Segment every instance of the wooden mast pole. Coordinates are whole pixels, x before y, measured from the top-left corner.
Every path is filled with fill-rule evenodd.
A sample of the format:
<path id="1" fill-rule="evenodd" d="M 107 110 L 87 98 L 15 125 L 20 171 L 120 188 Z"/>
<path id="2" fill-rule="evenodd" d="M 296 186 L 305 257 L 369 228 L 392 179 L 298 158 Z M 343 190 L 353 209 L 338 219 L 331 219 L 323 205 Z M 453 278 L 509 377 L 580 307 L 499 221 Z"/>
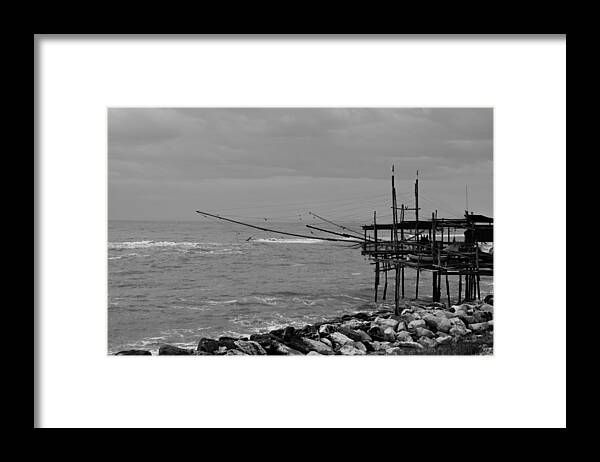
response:
<path id="1" fill-rule="evenodd" d="M 399 316 L 399 267 L 397 233 L 397 209 L 395 185 L 394 165 L 392 165 L 392 222 L 393 220 L 392 229 L 392 236 L 393 254 L 395 257 L 395 279 L 394 292 L 395 314 Z"/>

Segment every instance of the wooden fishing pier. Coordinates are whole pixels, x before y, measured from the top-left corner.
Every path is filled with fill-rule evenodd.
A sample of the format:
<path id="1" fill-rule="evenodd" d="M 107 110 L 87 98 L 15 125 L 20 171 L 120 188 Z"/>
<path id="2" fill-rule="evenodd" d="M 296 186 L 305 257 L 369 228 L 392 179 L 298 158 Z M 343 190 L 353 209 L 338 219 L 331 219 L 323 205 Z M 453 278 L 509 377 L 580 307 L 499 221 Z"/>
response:
<path id="1" fill-rule="evenodd" d="M 405 270 L 412 270 L 416 271 L 415 288 L 415 299 L 419 296 L 420 273 L 424 271 L 430 272 L 432 277 L 432 301 L 441 301 L 443 285 L 448 305 L 453 304 L 450 289 L 450 277 L 458 277 L 458 294 L 453 300 L 457 303 L 481 299 L 480 282 L 482 276 L 493 276 L 493 253 L 484 251 L 481 244 L 493 242 L 493 218 L 466 212 L 463 219 L 450 219 L 438 217 L 436 210 L 428 219 L 419 218 L 419 188 L 418 171 L 415 183 L 415 207 L 409 208 L 403 204 L 397 205 L 394 172 L 392 166 L 392 223 L 378 224 L 375 211 L 372 224 L 362 226 L 364 233 L 362 248 L 362 254 L 368 256 L 375 268 L 375 301 L 377 302 L 382 273 L 384 280 L 382 299 L 386 300 L 388 284 L 388 273 L 393 271 L 395 280 L 394 289 L 395 312 L 399 314 L 400 298 L 405 298 Z M 456 241 L 457 231 L 462 231 L 465 240 Z M 407 218 L 414 212 L 414 219 Z"/>
<path id="2" fill-rule="evenodd" d="M 335 242 L 351 243 L 362 249 L 362 254 L 368 257 L 374 267 L 375 276 L 374 287 L 374 298 L 377 303 L 382 274 L 384 278 L 382 300 L 387 299 L 388 273 L 394 272 L 394 290 L 395 312 L 399 315 L 401 298 L 405 298 L 405 271 L 410 270 L 415 271 L 415 298 L 419 299 L 420 275 L 423 271 L 431 273 L 433 301 L 441 302 L 443 290 L 448 305 L 481 299 L 480 281 L 482 276 L 493 276 L 493 226 L 493 218 L 466 211 L 463 218 L 438 218 L 437 210 L 425 219 L 419 216 L 419 187 L 418 170 L 414 188 L 414 208 L 402 204 L 398 205 L 397 201 L 393 166 L 392 165 L 391 194 L 392 223 L 377 223 L 377 215 L 374 211 L 372 224 L 362 226 L 362 233 L 351 229 L 311 212 L 311 216 L 342 229 L 338 232 L 311 225 L 305 227 L 339 237 L 325 237 L 277 230 L 247 223 L 202 211 L 196 211 L 201 215 L 263 231 L 297 237 Z M 458 278 L 458 292 L 453 299 L 450 289 L 451 277 Z"/>

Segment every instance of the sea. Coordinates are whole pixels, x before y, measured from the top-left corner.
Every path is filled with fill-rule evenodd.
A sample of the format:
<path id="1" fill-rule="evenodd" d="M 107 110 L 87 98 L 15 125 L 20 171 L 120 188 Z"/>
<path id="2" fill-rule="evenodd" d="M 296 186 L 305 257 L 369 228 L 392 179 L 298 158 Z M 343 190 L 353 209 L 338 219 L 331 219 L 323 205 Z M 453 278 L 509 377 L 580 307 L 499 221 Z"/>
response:
<path id="1" fill-rule="evenodd" d="M 156 352 L 163 343 L 192 349 L 201 337 L 245 336 L 291 325 L 297 327 L 366 309 L 374 309 L 374 267 L 350 238 L 331 235 L 307 228 L 303 222 L 272 222 L 248 221 L 254 225 L 307 236 L 338 238 L 343 241 L 337 242 L 277 234 L 222 221 L 201 218 L 196 221 L 108 221 L 108 354 L 125 349 L 144 349 Z M 431 277 L 427 271 L 420 274 L 420 300 L 431 301 Z M 382 274 L 379 289 L 379 305 L 393 306 L 393 273 L 389 272 L 387 300 L 381 301 L 384 279 Z M 415 272 L 407 270 L 405 274 L 405 297 L 414 298 Z M 493 292 L 492 278 L 481 278 L 481 297 Z M 332 231 L 353 234 L 330 225 L 321 223 L 315 225 Z M 349 229 L 361 232 L 361 223 L 339 223 Z M 458 281 L 451 279 L 451 294 L 456 294 Z"/>

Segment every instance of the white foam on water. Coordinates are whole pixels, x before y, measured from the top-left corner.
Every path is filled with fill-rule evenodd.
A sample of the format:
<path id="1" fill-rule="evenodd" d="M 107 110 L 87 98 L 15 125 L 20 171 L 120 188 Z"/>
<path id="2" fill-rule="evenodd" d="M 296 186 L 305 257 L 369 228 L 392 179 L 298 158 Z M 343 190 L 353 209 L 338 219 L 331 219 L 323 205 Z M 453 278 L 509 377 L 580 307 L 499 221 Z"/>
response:
<path id="1" fill-rule="evenodd" d="M 108 242 L 108 248 L 113 250 L 145 248 L 162 247 L 172 247 L 195 248 L 206 246 L 214 247 L 223 245 L 222 243 L 208 242 L 194 242 L 184 241 L 180 242 L 168 241 L 163 241 L 143 240 L 141 241 L 111 242 Z"/>

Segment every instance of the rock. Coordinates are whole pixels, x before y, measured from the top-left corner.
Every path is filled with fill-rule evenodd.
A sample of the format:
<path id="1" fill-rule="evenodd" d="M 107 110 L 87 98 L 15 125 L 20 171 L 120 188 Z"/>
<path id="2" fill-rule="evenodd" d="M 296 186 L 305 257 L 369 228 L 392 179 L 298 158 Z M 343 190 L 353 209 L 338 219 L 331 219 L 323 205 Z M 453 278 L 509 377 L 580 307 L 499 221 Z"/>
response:
<path id="1" fill-rule="evenodd" d="M 284 337 L 283 343 L 289 347 L 298 351 L 303 354 L 307 354 L 308 352 L 312 350 L 308 345 L 308 344 L 304 342 L 304 338 L 299 336 L 295 335 L 286 339 Z"/>
<path id="2" fill-rule="evenodd" d="M 336 331 L 336 327 L 331 324 L 324 324 L 319 327 L 318 332 L 321 335 L 327 335 L 332 333 Z"/>
<path id="3" fill-rule="evenodd" d="M 252 334 L 249 339 L 256 342 L 265 350 L 267 355 L 275 355 L 280 354 L 277 350 L 280 343 L 274 335 L 269 333 L 265 334 Z"/>
<path id="4" fill-rule="evenodd" d="M 439 318 L 432 314 L 428 314 L 423 316 L 423 320 L 425 321 L 426 325 L 428 328 L 437 330 L 437 326 L 439 321 Z"/>
<path id="5" fill-rule="evenodd" d="M 389 342 L 385 342 L 375 341 L 371 343 L 371 347 L 372 346 L 374 351 L 378 351 L 382 350 L 382 351 L 387 349 L 391 347 L 391 343 Z"/>
<path id="6" fill-rule="evenodd" d="M 417 319 L 419 320 L 415 320 L 408 323 L 408 329 L 415 329 L 418 327 L 424 327 L 426 326 L 426 322 L 422 319 Z"/>
<path id="7" fill-rule="evenodd" d="M 401 355 L 402 353 L 402 349 L 398 347 L 393 347 L 386 349 L 385 352 L 386 355 Z"/>
<path id="8" fill-rule="evenodd" d="M 458 326 L 454 326 L 450 329 L 449 334 L 456 337 L 461 337 L 465 335 L 467 335 L 468 331 L 466 328 Z"/>
<path id="9" fill-rule="evenodd" d="M 481 311 L 488 312 L 493 314 L 493 304 L 483 303 L 483 304 L 479 306 L 479 308 Z"/>
<path id="10" fill-rule="evenodd" d="M 344 344 L 339 351 L 342 355 L 364 355 L 367 353 L 363 351 L 350 344 Z"/>
<path id="11" fill-rule="evenodd" d="M 355 312 L 353 316 L 357 319 L 364 321 L 369 321 L 372 317 L 372 315 L 370 313 L 366 312 Z"/>
<path id="12" fill-rule="evenodd" d="M 185 349 L 170 345 L 161 345 L 159 349 L 158 355 L 189 355 L 193 354 L 193 350 Z"/>
<path id="13" fill-rule="evenodd" d="M 219 341 L 213 339 L 205 338 L 201 338 L 197 346 L 197 351 L 201 351 L 210 353 L 214 353 L 219 347 L 220 346 Z"/>
<path id="14" fill-rule="evenodd" d="M 329 346 L 322 342 L 306 338 L 303 338 L 304 343 L 313 351 L 323 355 L 333 355 L 334 353 L 333 349 Z"/>
<path id="15" fill-rule="evenodd" d="M 387 318 L 377 317 L 373 322 L 378 325 L 385 329 L 385 328 L 390 327 L 394 330 L 395 330 L 399 323 L 399 321 L 390 317 L 391 318 Z"/>
<path id="16" fill-rule="evenodd" d="M 239 340 L 234 342 L 238 349 L 243 352 L 249 355 L 265 355 L 267 354 L 265 350 L 258 342 L 252 341 L 245 341 Z"/>
<path id="17" fill-rule="evenodd" d="M 333 345 L 331 341 L 327 338 L 324 337 L 320 339 L 321 342 L 325 344 L 331 348 L 333 348 Z"/>
<path id="18" fill-rule="evenodd" d="M 493 305 L 493 294 L 489 294 L 491 295 L 487 295 L 484 299 L 484 303 L 487 304 L 494 306 Z"/>
<path id="19" fill-rule="evenodd" d="M 116 355 L 152 355 L 152 353 L 151 352 L 146 350 L 131 349 L 129 350 L 123 350 L 116 353 Z"/>
<path id="20" fill-rule="evenodd" d="M 473 317 L 477 323 L 487 322 L 488 321 L 492 319 L 492 315 L 490 312 L 482 311 L 478 311 L 474 312 Z"/>
<path id="21" fill-rule="evenodd" d="M 353 319 L 343 323 L 341 326 L 342 327 L 346 329 L 350 329 L 354 330 L 363 328 L 364 326 L 369 324 L 369 322 L 365 322 L 364 320 Z"/>
<path id="22" fill-rule="evenodd" d="M 307 353 L 307 357 L 309 355 L 320 355 L 318 356 L 323 355 L 321 354 L 316 351 L 309 351 L 309 353 Z"/>
<path id="23" fill-rule="evenodd" d="M 355 341 L 359 341 L 362 339 L 361 335 L 358 331 L 350 329 L 340 326 L 337 331 L 342 334 Z"/>
<path id="24" fill-rule="evenodd" d="M 333 332 L 329 337 L 330 340 L 335 344 L 337 344 L 341 346 L 345 345 L 349 343 L 352 344 L 353 340 L 343 334 L 342 334 L 338 332 Z"/>
<path id="25" fill-rule="evenodd" d="M 459 318 L 452 318 L 454 319 L 450 319 L 449 321 L 452 326 L 456 326 L 461 327 L 466 329 L 466 326 L 463 320 Z M 449 333 L 450 331 L 446 332 Z"/>
<path id="26" fill-rule="evenodd" d="M 296 332 L 296 330 L 295 328 L 291 326 L 287 326 L 283 331 L 283 339 L 288 339 L 294 336 Z"/>
<path id="27" fill-rule="evenodd" d="M 469 329 L 476 333 L 481 333 L 486 331 L 489 330 L 490 326 L 489 326 L 488 322 L 482 322 L 480 323 L 474 323 L 469 325 Z"/>
<path id="28" fill-rule="evenodd" d="M 224 336 L 225 337 L 219 337 L 218 342 L 219 342 L 219 346 L 224 346 L 228 349 L 236 349 L 235 341 L 239 340 L 238 339 Z"/>
<path id="29" fill-rule="evenodd" d="M 399 342 L 398 346 L 404 348 L 423 349 L 424 347 L 420 344 L 416 342 L 411 341 L 407 341 L 405 342 Z"/>
<path id="30" fill-rule="evenodd" d="M 370 328 L 367 332 L 371 337 L 372 339 L 382 341 L 384 340 L 384 331 L 380 326 L 376 325 Z"/>
<path id="31" fill-rule="evenodd" d="M 363 351 L 366 355 L 367 351 L 366 345 L 359 341 L 356 342 L 354 342 L 353 346 L 358 349 L 362 351 Z"/>
<path id="32" fill-rule="evenodd" d="M 268 354 L 279 355 L 305 355 L 302 352 L 295 349 L 291 348 L 284 344 L 277 342 L 276 346 L 274 347 L 273 352 Z"/>
<path id="33" fill-rule="evenodd" d="M 422 345 L 427 348 L 433 348 L 437 346 L 437 341 L 429 337 L 423 336 L 418 339 L 418 343 Z"/>
<path id="34" fill-rule="evenodd" d="M 394 328 L 390 326 L 386 327 L 383 333 L 383 337 L 385 341 L 389 341 L 391 342 L 395 341 L 396 337 L 396 332 Z"/>
<path id="35" fill-rule="evenodd" d="M 375 351 L 374 346 L 373 348 L 372 342 L 366 341 L 362 342 L 360 342 L 364 345 L 367 352 L 371 352 Z"/>
<path id="36" fill-rule="evenodd" d="M 218 355 L 224 355 L 226 354 L 228 350 L 226 346 L 219 346 L 217 350 L 215 350 L 213 354 Z"/>
<path id="37" fill-rule="evenodd" d="M 412 341 L 412 337 L 408 331 L 401 331 L 396 333 L 396 340 L 401 341 Z"/>
<path id="38" fill-rule="evenodd" d="M 403 331 L 407 329 L 406 323 L 404 321 L 400 321 L 397 326 L 396 329 L 397 333 L 399 331 Z"/>
<path id="39" fill-rule="evenodd" d="M 441 336 L 438 336 L 435 340 L 435 342 L 439 345 L 444 345 L 449 344 L 453 341 L 453 337 L 449 335 L 445 335 Z"/>
<path id="40" fill-rule="evenodd" d="M 358 341 L 365 342 L 372 342 L 373 340 L 371 336 L 367 333 L 366 332 L 361 330 L 357 330 L 356 332 L 360 335 L 360 340 Z"/>
<path id="41" fill-rule="evenodd" d="M 417 337 L 423 337 L 434 338 L 435 336 L 435 334 L 431 331 L 425 328 L 419 327 L 418 326 L 415 330 Z"/>
<path id="42" fill-rule="evenodd" d="M 248 355 L 240 350 L 234 349 L 233 349 L 229 349 L 231 350 L 227 350 L 226 355 Z"/>

